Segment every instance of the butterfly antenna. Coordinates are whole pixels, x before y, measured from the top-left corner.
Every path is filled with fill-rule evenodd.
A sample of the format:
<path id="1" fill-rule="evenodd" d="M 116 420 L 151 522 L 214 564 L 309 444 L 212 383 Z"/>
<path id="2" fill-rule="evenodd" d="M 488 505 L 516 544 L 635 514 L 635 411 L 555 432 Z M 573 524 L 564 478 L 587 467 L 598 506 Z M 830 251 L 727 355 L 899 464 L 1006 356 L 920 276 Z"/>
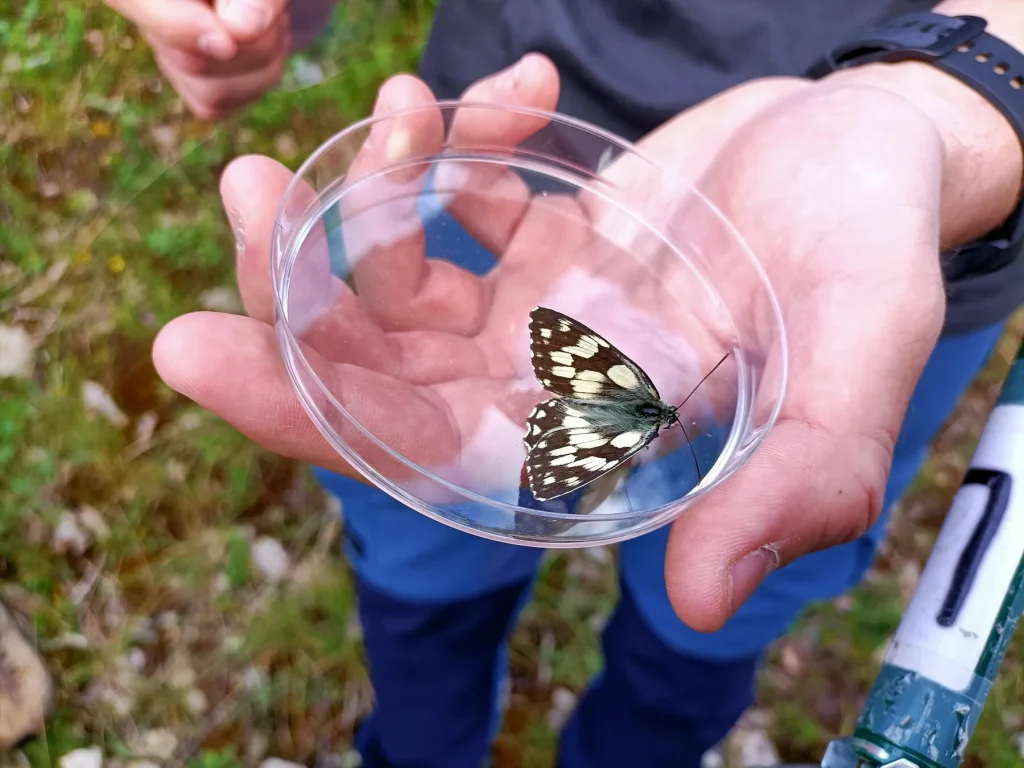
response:
<path id="1" fill-rule="evenodd" d="M 694 448 L 690 440 L 683 424 L 677 415 L 676 421 L 680 426 L 692 455 L 694 460 L 698 478 L 698 485 L 702 480 L 702 473 L 699 465 L 699 461 Z"/>
<path id="2" fill-rule="evenodd" d="M 675 420 L 679 425 L 683 433 L 694 460 L 698 478 L 698 484 L 703 480 L 702 475 L 697 455 L 683 423 L 677 412 Z M 679 406 L 675 406 L 677 411 L 684 405 L 697 390 L 720 366 L 730 354 L 727 352 L 719 361 L 700 381 L 686 397 Z"/>
<path id="3" fill-rule="evenodd" d="M 719 361 L 698 383 L 678 406 L 676 406 L 677 409 L 681 408 L 699 388 L 721 365 L 727 358 L 730 352 L 726 352 L 724 356 Z"/>

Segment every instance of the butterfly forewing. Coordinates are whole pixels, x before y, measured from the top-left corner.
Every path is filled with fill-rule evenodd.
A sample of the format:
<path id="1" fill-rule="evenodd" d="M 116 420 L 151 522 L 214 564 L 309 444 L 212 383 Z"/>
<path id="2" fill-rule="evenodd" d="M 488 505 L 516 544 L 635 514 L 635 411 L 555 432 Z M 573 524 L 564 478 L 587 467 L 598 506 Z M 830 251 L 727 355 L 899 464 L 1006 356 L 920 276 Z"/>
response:
<path id="1" fill-rule="evenodd" d="M 537 307 L 531 312 L 529 324 L 532 362 L 536 376 L 544 388 L 563 397 L 584 400 L 660 400 L 658 392 L 646 374 L 631 360 L 598 334 L 578 321 L 545 307 Z"/>

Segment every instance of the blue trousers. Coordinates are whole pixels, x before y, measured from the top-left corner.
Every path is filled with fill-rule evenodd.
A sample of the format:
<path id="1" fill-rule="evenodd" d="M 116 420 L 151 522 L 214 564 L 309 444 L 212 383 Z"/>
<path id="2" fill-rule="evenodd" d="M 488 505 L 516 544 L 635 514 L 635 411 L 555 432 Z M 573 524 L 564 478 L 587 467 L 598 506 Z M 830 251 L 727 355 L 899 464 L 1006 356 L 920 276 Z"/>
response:
<path id="1" fill-rule="evenodd" d="M 1003 329 L 1002 324 L 966 335 L 941 339 L 917 386 L 899 436 L 882 516 L 871 530 L 856 541 L 809 555 L 772 573 L 720 631 L 702 635 L 678 620 L 667 597 L 663 574 L 668 528 L 619 544 L 621 599 L 603 634 L 604 668 L 581 698 L 561 735 L 558 768 L 620 768 L 631 763 L 649 768 L 699 766 L 702 754 L 717 743 L 753 701 L 755 675 L 763 650 L 788 628 L 810 602 L 837 596 L 857 583 L 870 565 L 883 534 L 891 507 L 917 474 L 933 438 L 994 349 Z M 358 730 L 356 745 L 367 768 L 480 768 L 499 724 L 498 689 L 505 671 L 506 639 L 527 599 L 543 551 L 491 541 L 444 526 L 406 507 L 371 486 L 317 468 L 321 485 L 341 499 L 345 521 L 345 552 L 356 573 L 359 608 L 377 708 Z M 493 261 L 446 213 L 424 214 L 428 254 L 442 253 L 475 271 L 484 272 Z"/>

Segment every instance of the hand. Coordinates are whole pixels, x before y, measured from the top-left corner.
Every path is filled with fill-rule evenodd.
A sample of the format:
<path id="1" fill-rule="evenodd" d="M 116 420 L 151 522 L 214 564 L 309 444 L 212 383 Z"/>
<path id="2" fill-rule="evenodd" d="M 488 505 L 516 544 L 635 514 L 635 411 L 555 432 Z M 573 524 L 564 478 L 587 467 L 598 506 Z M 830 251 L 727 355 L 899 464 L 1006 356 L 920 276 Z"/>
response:
<path id="1" fill-rule="evenodd" d="M 291 47 L 291 37 L 286 0 L 217 0 L 215 7 L 202 0 L 106 0 L 107 4 L 138 25 L 153 49 L 158 66 L 196 116 L 208 120 L 219 119 L 256 100 L 280 81 Z"/>
<path id="2" fill-rule="evenodd" d="M 424 234 L 412 209 L 426 181 L 421 170 L 389 175 L 387 183 L 360 185 L 343 202 L 345 244 L 358 294 L 331 274 L 325 234 L 320 226 L 305 238 L 291 278 L 292 290 L 302 292 L 289 311 L 290 327 L 299 333 L 303 351 L 332 393 L 358 421 L 384 443 L 437 474 L 476 492 L 517 490 L 523 455 L 523 425 L 530 408 L 547 396 L 535 381 L 526 334 L 527 313 L 538 303 L 557 306 L 606 333 L 630 339 L 630 355 L 666 385 L 661 393 L 677 402 L 722 354 L 722 346 L 692 314 L 696 298 L 686 314 L 674 310 L 685 287 L 679 267 L 655 272 L 594 234 L 615 229 L 605 207 L 593 199 L 554 195 L 531 196 L 522 177 L 494 166 L 458 165 L 441 165 L 434 187 L 449 193 L 448 210 L 500 258 L 501 268 L 482 279 L 442 259 L 425 259 Z M 224 200 L 244 244 L 238 266 L 239 284 L 249 319 L 202 314 L 181 319 L 163 331 L 154 352 L 162 371 L 176 387 L 184 365 L 202 375 L 198 399 L 258 440 L 278 452 L 348 473 L 354 473 L 311 429 L 294 396 L 270 407 L 285 419 L 251 421 L 245 411 L 267 413 L 267 398 L 285 394 L 288 388 L 273 339 L 274 301 L 268 272 L 274 210 L 292 174 L 264 159 L 245 158 L 225 171 Z M 439 113 L 427 111 L 373 128 L 347 174 L 352 182 L 406 155 L 439 152 L 444 135 Z M 530 55 L 514 70 L 481 82 L 466 95 L 470 100 L 521 104 L 550 109 L 557 103 L 558 83 L 549 60 Z M 525 115 L 501 119 L 480 110 L 457 114 L 449 139 L 455 144 L 516 145 L 543 126 L 543 121 Z M 419 477 L 378 449 L 359 432 L 337 425 L 373 468 L 422 496 L 439 490 L 413 486 Z M 435 102 L 427 86 L 414 78 L 396 77 L 382 87 L 377 114 Z M 677 338 L 686 338 L 692 359 L 671 352 Z M 243 392 L 261 399 L 261 406 L 238 396 Z"/>
<path id="3" fill-rule="evenodd" d="M 1011 210 L 1013 198 L 990 204 L 973 220 L 942 216 L 949 146 L 925 114 L 883 87 L 867 86 L 846 78 L 820 84 L 778 79 L 749 83 L 687 111 L 640 143 L 649 158 L 685 178 L 692 178 L 748 239 L 779 296 L 789 337 L 789 387 L 777 426 L 743 469 L 673 523 L 665 571 L 669 592 L 680 618 L 699 630 L 717 630 L 773 566 L 859 536 L 878 517 L 894 443 L 910 394 L 937 339 L 943 316 L 943 290 L 938 261 L 939 238 L 977 236 Z M 511 317 L 557 283 L 558 260 L 580 258 L 571 232 L 560 228 L 554 251 L 542 247 L 553 231 L 526 240 L 531 216 L 543 213 L 536 200 L 473 217 L 469 198 L 459 219 L 504 257 L 496 285 L 422 261 L 404 295 L 373 303 L 373 274 L 360 290 L 359 314 L 344 293 L 333 316 L 344 318 L 323 335 L 338 338 L 333 355 L 364 355 L 354 362 L 335 360 L 324 345 L 326 371 L 344 371 L 331 383 L 344 395 L 345 386 L 381 385 L 378 415 L 392 405 L 406 408 L 384 440 L 402 441 L 410 423 L 433 437 L 447 435 L 457 442 L 474 431 L 470 420 L 481 413 L 458 387 L 476 376 L 505 381 L 520 371 L 509 341 L 519 330 L 487 336 L 488 319 Z M 181 317 L 164 328 L 154 347 L 154 362 L 169 385 L 220 415 L 270 450 L 341 471 L 347 471 L 309 422 L 287 382 L 270 325 L 272 293 L 266 266 L 273 214 L 289 175 L 266 159 L 242 158 L 227 169 L 221 190 L 232 217 L 245 236 L 238 277 L 249 319 L 202 313 Z M 558 93 L 555 71 L 532 56 L 531 74 L 500 90 L 501 75 L 477 85 L 472 97 L 551 109 Z M 384 85 L 377 109 L 395 109 L 429 100 L 429 93 L 416 78 L 398 77 Z M 422 254 L 421 233 L 411 232 L 388 244 L 391 253 Z M 510 278 L 520 237 L 538 256 Z M 432 134 L 422 128 L 382 142 L 384 151 Z M 419 355 L 437 341 L 460 346 L 447 354 Z M 495 311 L 504 290 L 521 307 L 514 312 Z M 671 335 L 679 331 L 679 319 L 655 306 Z M 781 361 L 769 341 L 763 350 L 769 367 Z M 388 306 L 412 308 L 409 316 L 388 314 Z M 507 197 L 514 203 L 523 196 L 513 188 Z M 446 396 L 440 392 L 453 381 L 457 390 Z M 490 127 L 516 134 L 516 126 Z M 629 172 L 625 163 L 607 173 Z M 589 225 L 600 226 L 583 207 Z M 635 306 L 636 295 L 619 300 Z M 415 405 L 402 405 L 414 391 Z"/>

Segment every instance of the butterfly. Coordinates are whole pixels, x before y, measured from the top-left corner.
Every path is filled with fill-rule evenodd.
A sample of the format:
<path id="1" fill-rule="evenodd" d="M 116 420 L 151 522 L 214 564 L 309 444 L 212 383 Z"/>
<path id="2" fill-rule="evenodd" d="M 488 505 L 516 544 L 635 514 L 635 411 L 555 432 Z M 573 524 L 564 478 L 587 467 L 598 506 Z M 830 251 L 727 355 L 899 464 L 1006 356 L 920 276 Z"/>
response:
<path id="1" fill-rule="evenodd" d="M 728 356 L 728 352 L 677 407 L 663 401 L 652 381 L 640 367 L 600 335 L 574 319 L 552 309 L 538 306 L 531 311 L 529 326 L 532 363 L 536 377 L 544 388 L 558 396 L 537 404 L 527 419 L 524 439 L 528 452 L 525 469 L 530 491 L 537 501 L 545 502 L 575 491 L 612 471 L 650 443 L 663 430 L 679 423 L 696 463 L 696 454 L 678 414 L 679 409 Z"/>

